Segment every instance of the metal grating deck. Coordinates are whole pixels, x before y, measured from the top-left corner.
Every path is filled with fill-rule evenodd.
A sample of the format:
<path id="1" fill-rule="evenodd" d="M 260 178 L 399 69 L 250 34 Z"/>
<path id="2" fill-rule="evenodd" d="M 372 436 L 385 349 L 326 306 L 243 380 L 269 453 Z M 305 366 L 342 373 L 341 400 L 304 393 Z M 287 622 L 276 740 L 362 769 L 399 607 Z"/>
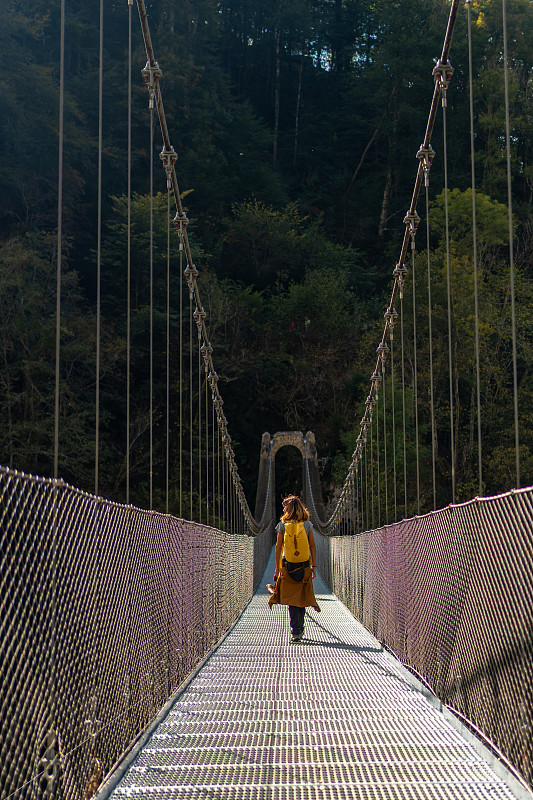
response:
<path id="1" fill-rule="evenodd" d="M 272 557 L 260 587 L 237 624 L 175 703 L 109 796 L 114 800 L 130 797 L 139 798 L 242 800 L 431 800 L 506 800 L 516 797 L 482 758 L 406 678 L 389 655 L 380 650 L 376 642 L 317 578 L 314 589 L 323 612 L 307 611 L 304 642 L 292 645 L 286 607 L 268 608 L 265 584 L 272 576 L 274 564 Z"/>

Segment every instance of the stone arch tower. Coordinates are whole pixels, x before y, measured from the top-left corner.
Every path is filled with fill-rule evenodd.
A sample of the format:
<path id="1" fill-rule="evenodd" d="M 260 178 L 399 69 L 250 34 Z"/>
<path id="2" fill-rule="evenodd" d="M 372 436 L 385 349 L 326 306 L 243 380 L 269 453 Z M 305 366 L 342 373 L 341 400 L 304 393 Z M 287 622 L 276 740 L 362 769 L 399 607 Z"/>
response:
<path id="1" fill-rule="evenodd" d="M 323 506 L 316 445 L 314 433 L 308 431 L 304 437 L 303 432 L 277 432 L 272 436 L 267 432 L 262 435 L 255 513 L 255 518 L 259 519 L 262 515 L 267 497 L 270 459 L 272 464 L 270 502 L 270 508 L 269 515 L 272 520 L 275 516 L 276 506 L 275 458 L 278 451 L 285 446 L 294 446 L 300 451 L 302 458 L 302 475 L 303 495 L 302 500 L 313 517 L 323 521 L 325 517 L 325 510 Z M 314 505 L 311 496 L 311 490 L 314 501 Z"/>

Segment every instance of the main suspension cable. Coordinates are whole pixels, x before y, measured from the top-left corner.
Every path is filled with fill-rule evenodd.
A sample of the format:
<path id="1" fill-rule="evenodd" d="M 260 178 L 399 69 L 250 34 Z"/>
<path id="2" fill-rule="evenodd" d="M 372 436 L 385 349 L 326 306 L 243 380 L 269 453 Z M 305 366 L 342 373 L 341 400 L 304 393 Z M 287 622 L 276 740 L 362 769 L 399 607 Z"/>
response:
<path id="1" fill-rule="evenodd" d="M 426 201 L 428 175 L 434 155 L 430 143 L 442 89 L 442 82 L 438 79 L 434 84 L 433 96 L 424 139 L 417 155 L 419 162 L 410 208 L 405 218 L 406 226 L 399 258 L 393 273 L 394 280 L 390 302 L 388 308 L 392 310 L 395 304 L 395 299 L 405 279 L 405 258 L 412 229 L 410 220 L 414 218 L 423 178 L 426 183 Z M 353 471 L 358 472 L 364 444 L 364 433 L 371 423 L 374 410 L 378 419 L 378 405 L 373 405 L 369 400 L 376 400 L 382 379 L 382 354 L 385 348 L 390 322 L 386 319 L 381 344 L 377 349 L 378 353 L 377 362 L 372 375 L 370 393 L 366 403 L 366 409 L 360 423 L 361 431 L 358 438 L 349 469 L 349 474 Z M 453 71 L 448 62 L 448 58 L 460 0 L 452 0 L 441 56 L 436 67 L 442 70 L 448 80 Z M 338 501 L 328 520 L 321 520 L 316 513 L 314 523 L 321 533 L 330 536 L 335 527 L 339 509 L 342 508 L 346 492 L 346 481 Z M 380 494 L 379 443 L 379 425 L 376 425 L 376 447 L 378 463 L 377 475 L 378 485 L 378 498 Z M 436 506 L 436 483 L 434 470 L 433 486 L 434 506 Z M 434 415 L 432 415 L 432 442 L 434 447 L 436 443 L 434 432 Z M 380 503 L 378 499 L 378 525 L 380 525 Z M 316 504 L 311 504 L 316 512 Z M 384 455 L 386 448 L 386 440 L 384 446 Z"/>
<path id="2" fill-rule="evenodd" d="M 257 522 L 253 519 L 243 494 L 240 479 L 236 470 L 235 458 L 227 428 L 227 421 L 223 413 L 217 383 L 213 381 L 212 388 L 219 428 L 230 472 L 234 481 L 235 495 L 245 515 L 249 531 L 255 534 L 259 533 L 270 504 L 266 502 L 262 520 Z M 177 210 L 175 221 L 177 226 L 183 222 L 180 237 L 183 241 L 187 262 L 185 273 L 190 292 L 194 295 L 198 309 L 203 311 L 199 293 L 197 279 L 198 273 L 193 262 L 187 232 L 187 219 L 182 206 L 175 170 L 172 169 L 172 181 Z M 137 0 L 140 18 L 148 61 L 145 71 L 151 74 L 161 73 L 154 57 L 144 0 Z M 446 66 L 460 0 L 452 0 L 440 63 Z M 428 151 L 441 91 L 440 82 L 436 81 L 422 149 Z M 155 87 L 154 94 L 165 150 L 171 149 L 158 79 L 154 81 Z M 394 272 L 395 278 L 389 307 L 393 308 L 400 281 L 398 270 L 403 270 L 407 246 L 410 234 L 406 228 L 398 264 Z M 347 488 L 345 483 L 340 499 L 328 521 L 316 520 L 320 532 L 327 533 L 335 520 L 338 509 L 345 505 Z M 420 160 L 409 214 L 415 214 L 424 169 Z M 362 457 L 363 437 L 359 435 L 350 468 L 358 472 Z M 203 318 L 198 325 L 204 343 L 209 343 Z M 365 429 L 370 422 L 367 411 L 361 422 L 361 427 Z M 384 346 L 388 330 L 388 324 L 386 322 L 382 342 Z M 211 377 L 216 376 L 210 357 L 209 364 Z M 373 380 L 371 391 L 372 396 L 376 393 L 377 385 Z"/>
<path id="3" fill-rule="evenodd" d="M 246 519 L 248 531 L 251 535 L 259 535 L 270 522 L 269 517 L 271 505 L 269 496 L 266 499 L 261 519 L 256 521 L 252 515 L 243 492 L 227 427 L 227 421 L 222 411 L 222 401 L 218 387 L 218 377 L 214 369 L 211 353 L 208 353 L 208 360 L 211 389 L 223 445 L 234 482 L 235 495 Z M 187 265 L 184 274 L 188 284 L 190 296 L 196 301 L 196 307 L 199 313 L 197 323 L 200 336 L 204 344 L 209 344 L 205 322 L 205 314 L 203 310 L 197 279 L 198 271 L 194 265 L 187 230 L 188 219 L 183 209 L 175 168 L 172 164 L 171 179 L 176 209 L 175 224 L 184 248 Z M 155 106 L 157 110 L 163 142 L 163 153 L 175 153 L 170 141 L 159 82 L 162 73 L 155 59 L 144 0 L 137 0 L 140 21 L 148 61 L 143 71 L 145 81 L 153 94 Z M 192 468 L 192 445 L 191 447 L 191 470 Z M 193 487 L 191 474 L 191 493 Z M 269 483 L 268 492 L 272 491 Z M 192 392 L 192 376 L 190 388 Z"/>

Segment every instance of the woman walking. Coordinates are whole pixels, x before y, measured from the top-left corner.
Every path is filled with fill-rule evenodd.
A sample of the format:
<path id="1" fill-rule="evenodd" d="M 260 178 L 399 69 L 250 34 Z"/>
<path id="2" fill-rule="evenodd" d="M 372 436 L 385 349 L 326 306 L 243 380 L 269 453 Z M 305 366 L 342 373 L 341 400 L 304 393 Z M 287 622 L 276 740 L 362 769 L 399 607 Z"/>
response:
<path id="1" fill-rule="evenodd" d="M 312 581 L 316 576 L 316 549 L 313 526 L 309 518 L 309 513 L 298 497 L 291 494 L 283 500 L 283 513 L 280 523 L 276 526 L 277 536 L 275 551 L 276 569 L 274 577 L 275 587 L 271 587 L 272 593 L 268 603 L 271 608 L 274 604 L 288 605 L 293 642 L 301 641 L 304 630 L 305 607 L 312 606 L 316 611 L 320 611 L 314 593 Z"/>

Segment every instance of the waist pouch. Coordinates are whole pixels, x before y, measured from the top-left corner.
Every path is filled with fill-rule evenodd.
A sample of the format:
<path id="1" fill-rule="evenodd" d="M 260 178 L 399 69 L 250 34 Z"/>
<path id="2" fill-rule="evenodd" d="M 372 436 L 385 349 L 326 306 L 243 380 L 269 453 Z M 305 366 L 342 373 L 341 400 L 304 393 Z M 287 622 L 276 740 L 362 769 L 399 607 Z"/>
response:
<path id="1" fill-rule="evenodd" d="M 301 582 L 303 580 L 305 573 L 305 568 L 310 566 L 310 561 L 308 560 L 304 562 L 289 562 L 283 557 L 282 564 L 291 579 L 297 582 Z"/>

